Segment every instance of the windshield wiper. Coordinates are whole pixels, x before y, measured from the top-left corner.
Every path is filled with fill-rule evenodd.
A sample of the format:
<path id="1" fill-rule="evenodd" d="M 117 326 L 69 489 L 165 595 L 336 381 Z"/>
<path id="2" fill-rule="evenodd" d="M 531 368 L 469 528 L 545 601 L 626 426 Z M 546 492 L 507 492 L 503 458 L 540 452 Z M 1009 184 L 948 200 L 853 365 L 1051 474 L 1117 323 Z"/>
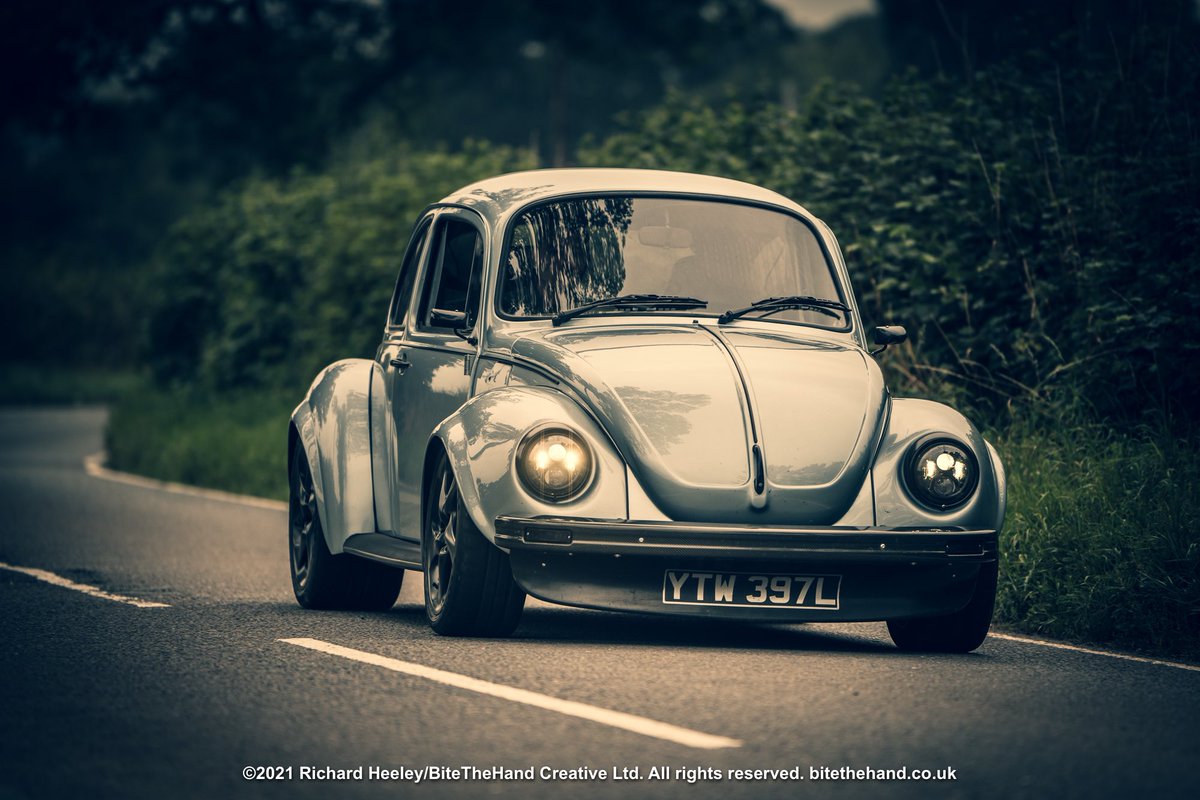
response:
<path id="1" fill-rule="evenodd" d="M 749 306 L 724 312 L 718 319 L 719 324 L 726 324 L 742 316 L 757 311 L 765 311 L 771 313 L 791 309 L 803 309 L 812 310 L 835 318 L 839 316 L 835 311 L 848 313 L 850 309 L 841 302 L 809 296 L 788 296 L 784 297 L 772 297 L 757 301 Z"/>
<path id="2" fill-rule="evenodd" d="M 707 307 L 707 301 L 691 297 L 648 294 L 629 294 L 604 299 L 578 306 L 559 313 L 551 319 L 553 326 L 558 326 L 575 317 L 605 308 L 660 309 L 678 309 L 685 310 Z"/>

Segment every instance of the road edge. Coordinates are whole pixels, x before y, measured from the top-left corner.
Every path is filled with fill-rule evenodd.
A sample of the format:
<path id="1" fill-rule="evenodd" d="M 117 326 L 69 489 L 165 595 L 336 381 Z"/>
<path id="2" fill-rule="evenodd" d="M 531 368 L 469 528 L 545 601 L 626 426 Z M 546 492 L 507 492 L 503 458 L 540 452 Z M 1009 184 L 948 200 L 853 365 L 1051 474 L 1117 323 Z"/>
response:
<path id="1" fill-rule="evenodd" d="M 84 470 L 89 476 L 122 484 L 183 495 L 277 511 L 286 511 L 288 507 L 286 502 L 184 484 L 160 480 L 112 469 L 106 466 L 107 454 L 102 451 L 85 457 L 83 461 Z"/>

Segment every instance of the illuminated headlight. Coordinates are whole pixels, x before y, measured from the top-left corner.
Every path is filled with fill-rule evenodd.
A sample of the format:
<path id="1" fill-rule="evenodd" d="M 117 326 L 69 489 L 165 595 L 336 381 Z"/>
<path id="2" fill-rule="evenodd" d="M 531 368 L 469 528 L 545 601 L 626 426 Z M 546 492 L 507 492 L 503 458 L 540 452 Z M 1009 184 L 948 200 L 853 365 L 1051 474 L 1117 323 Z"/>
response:
<path id="1" fill-rule="evenodd" d="M 967 447 L 949 439 L 939 439 L 935 441 L 922 440 L 916 444 L 907 462 L 905 479 L 907 487 L 916 500 L 934 510 L 946 510 L 964 504 L 972 495 L 978 483 L 978 467 L 975 457 Z"/>
<path id="2" fill-rule="evenodd" d="M 517 449 L 516 472 L 525 488 L 537 498 L 553 502 L 562 502 L 576 497 L 588 487 L 593 477 L 593 457 L 588 444 L 575 432 L 565 428 L 549 427 L 530 431 Z"/>

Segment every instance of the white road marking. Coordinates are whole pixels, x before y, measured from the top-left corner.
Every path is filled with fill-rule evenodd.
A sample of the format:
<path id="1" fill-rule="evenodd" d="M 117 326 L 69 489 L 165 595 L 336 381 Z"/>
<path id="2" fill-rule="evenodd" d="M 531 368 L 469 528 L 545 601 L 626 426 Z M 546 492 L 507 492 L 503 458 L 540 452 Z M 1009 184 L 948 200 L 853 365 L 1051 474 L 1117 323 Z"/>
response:
<path id="1" fill-rule="evenodd" d="M 22 567 L 0 562 L 0 568 L 24 574 L 53 585 L 69 589 L 102 599 L 128 604 L 140 608 L 168 608 L 169 604 L 145 600 L 107 592 L 96 587 L 75 582 L 51 572 L 34 568 Z"/>
<path id="2" fill-rule="evenodd" d="M 154 479 L 110 469 L 104 465 L 105 453 L 98 453 L 84 458 L 84 467 L 87 474 L 93 477 L 139 487 L 173 493 L 233 503 L 271 510 L 288 510 L 286 502 L 165 481 Z"/>
<path id="3" fill-rule="evenodd" d="M 403 661 L 310 638 L 279 639 L 278 641 L 388 669 L 397 672 L 423 678 L 454 687 L 585 719 L 632 732 L 701 749 L 739 748 L 743 743 L 736 739 L 703 733 L 647 718 L 494 683 L 418 664 Z"/>
<path id="4" fill-rule="evenodd" d="M 1184 670 L 1200 672 L 1200 666 L 1178 662 L 1156 659 L 1073 645 L 1057 642 L 994 632 L 990 632 L 987 637 L 1027 644 L 1037 645 L 1052 648 L 1154 665 L 1170 667 Z"/>

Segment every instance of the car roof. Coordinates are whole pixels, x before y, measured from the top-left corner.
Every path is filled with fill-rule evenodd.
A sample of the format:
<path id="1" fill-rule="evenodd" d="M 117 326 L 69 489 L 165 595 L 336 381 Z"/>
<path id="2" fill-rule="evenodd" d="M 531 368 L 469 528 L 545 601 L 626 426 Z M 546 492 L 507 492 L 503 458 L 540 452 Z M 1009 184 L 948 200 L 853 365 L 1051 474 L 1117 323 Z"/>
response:
<path id="1" fill-rule="evenodd" d="M 469 207 L 495 222 L 516 208 L 545 199 L 582 193 L 652 193 L 702 195 L 768 204 L 791 210 L 811 219 L 816 219 L 797 203 L 773 191 L 744 182 L 715 176 L 660 170 L 612 168 L 564 168 L 526 171 L 506 174 L 479 181 L 452 192 L 440 201 L 437 205 L 459 205 Z"/>

